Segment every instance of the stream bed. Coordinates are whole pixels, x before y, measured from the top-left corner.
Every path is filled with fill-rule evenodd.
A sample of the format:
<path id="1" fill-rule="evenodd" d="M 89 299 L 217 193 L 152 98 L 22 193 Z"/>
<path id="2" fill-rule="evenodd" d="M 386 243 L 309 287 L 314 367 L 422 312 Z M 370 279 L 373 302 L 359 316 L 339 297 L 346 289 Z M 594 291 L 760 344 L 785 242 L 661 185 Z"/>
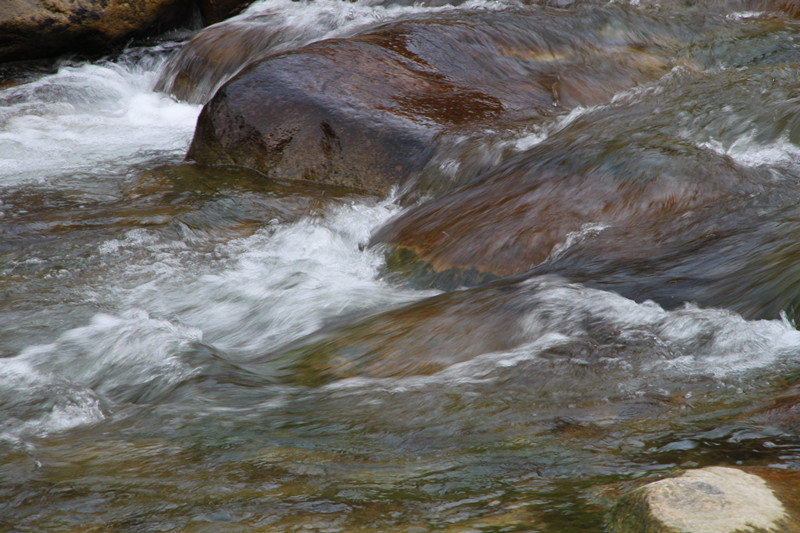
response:
<path id="1" fill-rule="evenodd" d="M 386 197 L 300 182 L 272 181 L 244 168 L 203 167 L 184 161 L 202 105 L 176 99 L 154 88 L 184 41 L 138 45 L 110 58 L 13 67 L 0 88 L 0 530 L 34 532 L 476 531 L 601 532 L 614 499 L 627 490 L 692 467 L 736 465 L 800 470 L 800 281 L 800 22 L 785 15 L 668 3 L 659 8 L 633 2 L 569 4 L 559 7 L 504 1 L 425 6 L 384 6 L 366 2 L 263 0 L 233 20 L 240 28 L 262 24 L 271 37 L 262 54 L 285 52 L 322 39 L 356 36 L 393 21 L 472 17 L 497 11 L 551 17 L 567 29 L 571 15 L 603 19 L 605 41 L 663 43 L 663 71 L 598 103 L 561 108 L 449 139 L 420 178 L 414 194 L 399 188 Z M 528 167 L 551 156 L 558 168 L 675 169 L 675 175 L 714 177 L 722 160 L 748 179 L 743 202 L 699 209 L 703 240 L 680 240 L 684 226 L 658 221 L 672 262 L 587 263 L 592 254 L 626 254 L 641 243 L 592 221 L 557 244 L 537 270 L 472 286 L 415 283 L 391 273 L 385 247 L 369 245 L 377 230 L 437 192 L 437 180 L 450 180 L 449 188 L 472 184 L 486 169 L 501 165 Z M 696 272 L 729 280 L 726 284 L 706 285 Z"/>

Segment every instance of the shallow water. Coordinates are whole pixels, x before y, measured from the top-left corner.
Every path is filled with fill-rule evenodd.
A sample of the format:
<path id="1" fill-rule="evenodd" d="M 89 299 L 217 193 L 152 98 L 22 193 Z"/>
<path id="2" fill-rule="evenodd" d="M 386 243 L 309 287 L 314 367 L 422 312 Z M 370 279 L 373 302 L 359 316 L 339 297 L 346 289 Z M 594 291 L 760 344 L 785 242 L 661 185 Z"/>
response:
<path id="1" fill-rule="evenodd" d="M 386 199 L 304 184 L 273 183 L 242 169 L 201 169 L 183 161 L 201 106 L 177 101 L 153 89 L 168 57 L 181 43 L 131 49 L 116 57 L 42 70 L 33 66 L 14 84 L 0 88 L 0 529 L 11 531 L 603 531 L 605 515 L 617 494 L 640 483 L 695 466 L 743 464 L 800 470 L 799 425 L 778 407 L 797 397 L 800 339 L 786 295 L 795 290 L 798 159 L 798 55 L 800 24 L 782 16 L 673 7 L 670 17 L 644 6 L 618 4 L 601 13 L 609 35 L 639 27 L 641 39 L 668 38 L 675 55 L 686 59 L 664 75 L 596 105 L 559 107 L 546 116 L 441 140 L 442 149 L 417 184 Z M 556 246 L 541 271 L 446 293 L 387 275 L 383 248 L 368 246 L 373 233 L 419 198 L 487 180 L 495 169 L 533 164 L 573 169 L 591 166 L 628 172 L 677 167 L 685 175 L 712 175 L 719 154 L 755 181 L 753 201 L 710 213 L 721 238 L 680 249 L 672 273 L 691 263 L 742 272 L 748 283 L 724 285 L 726 299 L 696 283 L 698 296 L 718 298 L 716 307 L 690 297 L 667 305 L 641 296 L 644 287 L 660 287 L 665 275 L 645 262 L 618 269 L 585 260 L 596 250 L 608 251 L 603 226 L 589 224 Z M 572 9 L 589 18 L 593 5 L 559 10 L 529 5 L 390 8 L 328 1 L 280 3 L 281 50 L 329 36 L 337 28 L 349 36 L 388 19 L 458 16 L 486 8 L 532 10 L 567 21 Z M 263 3 L 237 18 L 235 24 L 263 24 L 271 4 Z M 680 286 L 668 294 L 692 295 Z"/>

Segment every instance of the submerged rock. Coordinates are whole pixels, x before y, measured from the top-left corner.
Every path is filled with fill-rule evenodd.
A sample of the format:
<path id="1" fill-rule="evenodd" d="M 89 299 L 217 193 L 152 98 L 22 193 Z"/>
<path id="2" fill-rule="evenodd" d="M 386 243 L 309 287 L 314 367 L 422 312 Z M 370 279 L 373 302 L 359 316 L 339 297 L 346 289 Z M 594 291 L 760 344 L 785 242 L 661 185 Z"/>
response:
<path id="1" fill-rule="evenodd" d="M 122 45 L 131 38 L 168 29 L 189 19 L 193 5 L 193 0 L 54 0 L 46 2 L 39 0 L 3 0 L 0 4 L 0 62 L 53 56 L 69 52 L 92 53 L 104 53 L 113 47 Z"/>
<path id="2" fill-rule="evenodd" d="M 603 28 L 609 13 L 598 11 L 567 19 L 556 14 L 472 13 L 457 20 L 401 21 L 350 39 L 329 40 L 255 62 L 221 88 L 203 110 L 187 157 L 206 165 L 231 164 L 253 168 L 277 178 L 322 181 L 383 193 L 419 172 L 434 152 L 437 136 L 496 125 L 503 121 L 542 117 L 560 106 L 589 105 L 608 100 L 618 91 L 666 73 L 671 65 L 671 48 L 654 35 L 645 43 L 641 35 L 621 37 Z M 196 55 L 185 51 L 186 61 L 174 67 L 174 79 L 162 83 L 180 96 L 194 101 L 232 71 L 236 62 L 253 60 L 254 50 L 240 55 L 238 43 L 258 39 L 257 34 L 238 27 L 230 38 L 220 29 L 209 30 L 210 38 L 196 38 Z M 206 68 L 196 69 L 191 65 L 219 64 L 219 74 L 206 79 Z M 224 42 L 224 47 L 209 46 L 209 42 Z M 574 26 L 585 27 L 586 33 L 577 32 Z"/>
<path id="3" fill-rule="evenodd" d="M 612 510 L 608 530 L 612 533 L 739 533 L 771 531 L 793 532 L 800 531 L 800 524 L 764 478 L 735 468 L 717 467 L 709 467 L 701 469 L 689 471 L 680 476 L 651 483 L 622 497 Z M 796 496 L 791 494 L 784 494 L 784 499 Z"/>
<path id="4" fill-rule="evenodd" d="M 348 323 L 330 326 L 281 350 L 279 365 L 291 381 L 305 385 L 316 386 L 335 380 L 354 377 L 382 378 L 432 374 L 457 363 L 466 361 L 484 353 L 509 349 L 519 344 L 526 335 L 519 323 L 529 305 L 527 300 L 538 286 L 501 285 L 442 294 L 393 310 Z"/>
<path id="5" fill-rule="evenodd" d="M 708 206 L 730 204 L 754 189 L 754 175 L 722 156 L 684 144 L 659 142 L 629 143 L 610 154 L 601 146 L 585 149 L 567 145 L 548 144 L 510 159 L 488 178 L 412 208 L 377 232 L 372 243 L 388 245 L 392 250 L 390 266 L 411 271 L 425 269 L 434 277 L 441 273 L 458 282 L 523 273 L 557 257 L 571 246 L 589 237 L 603 240 L 605 257 L 600 260 L 641 258 L 681 247 L 688 230 L 698 237 L 709 231 Z"/>

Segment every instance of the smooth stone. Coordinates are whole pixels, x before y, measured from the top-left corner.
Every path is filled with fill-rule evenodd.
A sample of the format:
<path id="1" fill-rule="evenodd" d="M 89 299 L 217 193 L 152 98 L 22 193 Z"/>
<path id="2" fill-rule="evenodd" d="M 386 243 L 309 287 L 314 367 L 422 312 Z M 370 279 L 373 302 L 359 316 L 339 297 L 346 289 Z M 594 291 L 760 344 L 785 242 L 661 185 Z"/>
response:
<path id="1" fill-rule="evenodd" d="M 609 526 L 609 533 L 741 533 L 771 531 L 797 531 L 797 527 L 787 522 L 790 518 L 785 507 L 765 480 L 758 476 L 735 468 L 723 467 L 708 467 L 689 471 L 678 477 L 661 480 L 644 486 L 622 497 L 612 511 Z"/>
<path id="2" fill-rule="evenodd" d="M 630 261 L 680 251 L 692 237 L 701 238 L 716 222 L 708 216 L 714 206 L 723 213 L 749 194 L 764 177 L 710 151 L 663 140 L 657 142 L 629 142 L 614 153 L 594 152 L 596 147 L 576 148 L 574 144 L 553 141 L 507 160 L 482 181 L 468 185 L 407 210 L 375 233 L 371 244 L 388 246 L 390 253 L 389 267 L 434 280 L 441 275 L 460 283 L 525 273 L 586 240 L 602 242 L 599 253 L 591 261 Z"/>

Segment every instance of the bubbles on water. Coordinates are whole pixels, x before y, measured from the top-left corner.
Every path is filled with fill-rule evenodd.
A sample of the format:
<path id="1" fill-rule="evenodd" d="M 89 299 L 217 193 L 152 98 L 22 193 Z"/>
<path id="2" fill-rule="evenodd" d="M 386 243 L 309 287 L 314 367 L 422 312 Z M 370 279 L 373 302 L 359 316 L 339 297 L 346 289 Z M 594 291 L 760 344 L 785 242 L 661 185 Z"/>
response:
<path id="1" fill-rule="evenodd" d="M 0 424 L 0 441 L 8 441 L 18 443 L 29 437 L 40 437 L 55 432 L 63 431 L 77 426 L 98 422 L 105 417 L 99 397 L 88 389 L 73 385 L 56 374 L 38 369 L 36 364 L 27 357 L 0 359 L 0 409 L 4 414 Z M 31 352 L 47 353 L 56 345 L 32 348 Z"/>

